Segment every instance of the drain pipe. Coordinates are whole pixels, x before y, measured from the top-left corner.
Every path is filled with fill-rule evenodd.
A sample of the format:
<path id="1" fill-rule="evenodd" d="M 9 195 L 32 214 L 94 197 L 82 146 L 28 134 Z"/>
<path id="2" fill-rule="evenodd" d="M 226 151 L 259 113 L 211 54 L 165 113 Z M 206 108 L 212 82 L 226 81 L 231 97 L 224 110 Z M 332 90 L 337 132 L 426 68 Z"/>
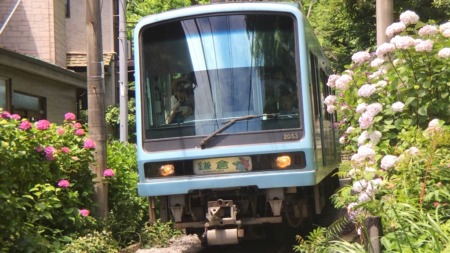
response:
<path id="1" fill-rule="evenodd" d="M 15 12 L 17 8 L 21 1 L 22 0 L 18 0 L 15 5 L 13 9 L 10 13 L 8 17 L 2 26 L 1 30 L 0 31 L 0 35 L 1 35 L 5 27 L 6 27 L 10 20 L 12 16 Z"/>

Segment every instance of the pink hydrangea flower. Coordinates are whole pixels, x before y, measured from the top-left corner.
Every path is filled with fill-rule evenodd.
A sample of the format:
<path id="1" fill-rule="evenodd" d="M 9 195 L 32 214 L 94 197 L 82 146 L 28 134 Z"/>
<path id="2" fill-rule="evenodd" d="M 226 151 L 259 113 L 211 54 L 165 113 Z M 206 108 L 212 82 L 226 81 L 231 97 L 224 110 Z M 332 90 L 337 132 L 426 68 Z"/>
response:
<path id="1" fill-rule="evenodd" d="M 37 129 L 40 130 L 45 130 L 49 128 L 50 126 L 50 122 L 46 120 L 39 120 L 39 121 L 35 123 Z"/>
<path id="2" fill-rule="evenodd" d="M 95 142 L 89 138 L 87 138 L 86 140 L 85 138 L 84 144 L 84 148 L 87 149 L 95 149 Z"/>
<path id="3" fill-rule="evenodd" d="M 44 151 L 44 148 L 41 146 L 37 146 L 36 145 L 35 150 L 40 153 Z"/>
<path id="4" fill-rule="evenodd" d="M 70 112 L 69 112 L 65 114 L 65 121 L 75 121 L 76 119 L 76 118 L 75 114 L 74 114 Z"/>
<path id="5" fill-rule="evenodd" d="M 70 153 L 70 149 L 67 147 L 63 147 L 62 146 L 61 151 L 66 154 Z"/>
<path id="6" fill-rule="evenodd" d="M 80 215 L 84 217 L 85 217 L 89 216 L 90 212 L 89 210 L 85 209 L 80 209 L 79 212 Z"/>
<path id="7" fill-rule="evenodd" d="M 419 17 L 415 12 L 407 10 L 408 11 L 403 12 L 400 16 L 400 21 L 406 25 L 411 24 L 415 24 L 419 21 Z"/>
<path id="8" fill-rule="evenodd" d="M 79 129 L 83 127 L 82 126 L 81 123 L 78 122 L 73 125 L 73 126 L 75 129 Z"/>
<path id="9" fill-rule="evenodd" d="M 106 177 L 113 177 L 115 176 L 115 172 L 111 169 L 107 169 L 103 172 L 103 176 Z"/>
<path id="10" fill-rule="evenodd" d="M 58 128 L 56 131 L 58 135 L 63 135 L 65 133 L 65 129 L 61 127 L 62 128 Z"/>
<path id="11" fill-rule="evenodd" d="M 85 135 L 85 131 L 84 130 L 80 128 L 81 129 L 76 129 L 74 134 L 78 136 L 84 136 Z"/>
<path id="12" fill-rule="evenodd" d="M 63 179 L 58 182 L 58 186 L 62 188 L 68 188 L 70 185 L 69 181 L 65 179 Z"/>
<path id="13" fill-rule="evenodd" d="M 57 153 L 57 149 L 52 146 L 49 146 L 44 149 L 45 157 L 48 160 L 55 160 L 55 154 Z"/>
<path id="14" fill-rule="evenodd" d="M 22 121 L 19 125 L 19 129 L 23 130 L 24 131 L 25 131 L 31 128 L 32 126 L 30 122 L 26 120 L 24 121 Z"/>
<path id="15" fill-rule="evenodd" d="M 17 114 L 12 114 L 10 117 L 10 119 L 16 120 L 20 120 L 21 118 L 21 116 Z"/>
<path id="16" fill-rule="evenodd" d="M 4 111 L 0 114 L 0 118 L 6 119 L 10 119 L 11 115 L 8 111 Z"/>

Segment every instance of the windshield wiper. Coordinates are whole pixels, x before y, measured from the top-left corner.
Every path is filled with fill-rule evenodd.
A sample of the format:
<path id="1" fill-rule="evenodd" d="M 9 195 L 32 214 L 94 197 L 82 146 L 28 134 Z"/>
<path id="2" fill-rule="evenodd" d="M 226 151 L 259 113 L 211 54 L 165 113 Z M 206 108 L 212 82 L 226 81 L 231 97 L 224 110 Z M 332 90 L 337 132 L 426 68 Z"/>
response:
<path id="1" fill-rule="evenodd" d="M 256 118 L 267 117 L 277 117 L 278 115 L 278 113 L 274 113 L 272 114 L 250 115 L 247 115 L 235 118 L 229 121 L 224 125 L 221 127 L 216 131 L 212 133 L 205 138 L 204 138 L 200 144 L 200 148 L 203 149 L 204 149 L 205 145 L 214 137 L 218 134 L 222 132 L 232 125 L 238 121 L 247 120 Z"/>

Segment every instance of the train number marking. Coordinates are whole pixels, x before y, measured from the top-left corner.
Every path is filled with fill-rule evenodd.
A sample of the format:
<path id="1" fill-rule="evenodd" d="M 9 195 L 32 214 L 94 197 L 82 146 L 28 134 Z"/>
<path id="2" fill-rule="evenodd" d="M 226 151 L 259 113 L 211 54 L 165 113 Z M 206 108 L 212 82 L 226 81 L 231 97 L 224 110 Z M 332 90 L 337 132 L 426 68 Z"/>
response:
<path id="1" fill-rule="evenodd" d="M 284 133 L 283 136 L 283 140 L 295 140 L 299 139 L 299 134 L 297 133 Z"/>

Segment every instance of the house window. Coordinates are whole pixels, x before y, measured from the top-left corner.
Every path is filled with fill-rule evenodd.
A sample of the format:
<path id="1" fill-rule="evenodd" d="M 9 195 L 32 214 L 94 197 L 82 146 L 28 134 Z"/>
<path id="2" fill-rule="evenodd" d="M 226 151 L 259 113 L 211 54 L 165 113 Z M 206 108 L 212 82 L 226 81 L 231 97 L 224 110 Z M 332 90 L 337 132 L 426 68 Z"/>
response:
<path id="1" fill-rule="evenodd" d="M 0 77 L 0 108 L 2 108 L 7 111 L 9 111 L 10 97 L 10 84 L 9 79 Z"/>
<path id="2" fill-rule="evenodd" d="M 44 97 L 40 97 L 20 92 L 14 91 L 12 98 L 12 102 L 13 112 L 20 115 L 23 118 L 27 118 L 31 121 L 35 121 L 46 118 L 46 100 Z"/>

